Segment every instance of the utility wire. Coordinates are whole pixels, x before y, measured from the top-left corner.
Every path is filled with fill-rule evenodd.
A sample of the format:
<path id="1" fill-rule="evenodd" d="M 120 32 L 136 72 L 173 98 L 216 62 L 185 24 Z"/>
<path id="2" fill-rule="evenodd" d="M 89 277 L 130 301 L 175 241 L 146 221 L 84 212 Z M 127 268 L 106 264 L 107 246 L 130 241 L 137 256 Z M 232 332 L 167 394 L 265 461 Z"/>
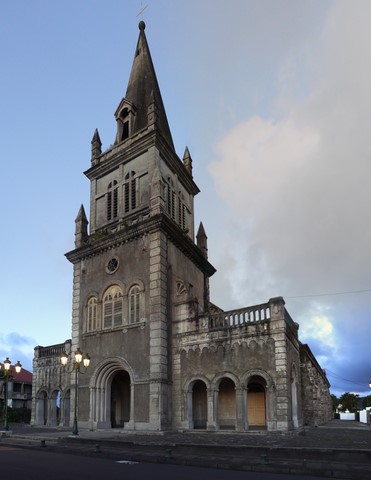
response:
<path id="1" fill-rule="evenodd" d="M 363 290 L 348 291 L 342 292 L 325 293 L 315 294 L 300 295 L 292 296 L 284 296 L 285 299 L 307 298 L 312 297 L 336 296 L 342 295 L 361 294 L 366 293 L 370 293 L 371 289 L 365 289 Z"/>
<path id="2" fill-rule="evenodd" d="M 330 374 L 329 375 L 339 379 L 343 381 L 344 381 L 360 386 L 365 387 L 365 385 L 368 385 L 368 382 L 363 383 L 357 382 L 343 378 L 333 372 L 332 372 L 326 368 L 326 374 Z"/>

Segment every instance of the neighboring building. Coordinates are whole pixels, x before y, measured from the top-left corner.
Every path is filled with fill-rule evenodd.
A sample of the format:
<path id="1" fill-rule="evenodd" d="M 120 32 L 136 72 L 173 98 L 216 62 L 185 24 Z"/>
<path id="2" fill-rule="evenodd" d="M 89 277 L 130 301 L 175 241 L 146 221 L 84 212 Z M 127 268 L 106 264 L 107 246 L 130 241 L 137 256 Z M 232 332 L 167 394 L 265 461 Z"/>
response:
<path id="1" fill-rule="evenodd" d="M 243 431 L 253 428 L 285 431 L 328 420 L 331 415 L 331 403 L 326 376 L 309 350 L 298 340 L 298 326 L 287 313 L 282 296 L 262 304 L 226 312 L 212 304 L 209 297 L 209 279 L 216 271 L 208 260 L 207 236 L 201 222 L 196 235 L 194 228 L 194 197 L 200 192 L 192 176 L 192 158 L 186 147 L 182 161 L 176 153 L 144 31 L 144 22 L 139 23 L 140 32 L 126 94 L 116 109 L 117 134 L 114 144 L 104 152 L 97 129 L 92 140 L 91 166 L 85 173 L 91 184 L 89 223 L 82 205 L 76 218 L 75 249 L 65 255 L 74 267 L 73 287 L 72 338 L 63 344 L 35 348 L 32 424 L 70 425 L 75 396 L 75 379 L 59 365 L 62 352 L 73 353 L 78 347 L 91 355 L 91 364 L 84 375 L 79 376 L 78 398 L 79 424 L 92 429 L 118 427 L 133 430 L 201 429 L 215 430 L 224 429 Z"/>
<path id="2" fill-rule="evenodd" d="M 11 365 L 11 376 L 8 382 L 8 406 L 15 410 L 27 410 L 31 411 L 32 395 L 32 373 L 23 368 L 19 374 L 16 373 L 13 365 Z M 2 412 L 4 407 L 5 389 L 5 380 L 3 376 L 4 368 L 4 364 L 0 363 L 0 412 Z"/>

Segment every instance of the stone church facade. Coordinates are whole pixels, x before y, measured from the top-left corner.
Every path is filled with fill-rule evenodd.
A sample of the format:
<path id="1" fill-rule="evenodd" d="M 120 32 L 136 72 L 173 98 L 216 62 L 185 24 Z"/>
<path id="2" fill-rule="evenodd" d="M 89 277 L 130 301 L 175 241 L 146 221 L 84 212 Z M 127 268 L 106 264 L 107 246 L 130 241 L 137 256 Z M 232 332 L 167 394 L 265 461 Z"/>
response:
<path id="1" fill-rule="evenodd" d="M 308 347 L 298 340 L 298 326 L 289 315 L 282 297 L 272 298 L 265 303 L 225 312 L 210 302 L 209 279 L 216 271 L 208 259 L 207 237 L 202 222 L 196 232 L 194 228 L 194 196 L 200 192 L 192 175 L 192 159 L 187 147 L 182 160 L 176 154 L 147 41 L 144 22 L 139 23 L 139 36 L 126 94 L 116 109 L 117 134 L 113 145 L 104 152 L 97 129 L 92 139 L 91 166 L 85 173 L 91 186 L 89 222 L 82 205 L 75 222 L 75 248 L 65 255 L 73 265 L 72 338 L 61 344 L 35 348 L 34 364 L 32 424 L 37 425 L 71 425 L 76 399 L 80 426 L 93 429 L 118 427 L 127 430 L 153 431 L 198 429 L 247 431 L 251 429 L 265 429 L 269 431 L 286 431 L 327 421 L 332 416 L 328 380 Z M 60 365 L 60 356 L 67 352 L 71 368 L 77 348 L 91 356 L 91 364 L 75 383 L 75 372 Z"/>

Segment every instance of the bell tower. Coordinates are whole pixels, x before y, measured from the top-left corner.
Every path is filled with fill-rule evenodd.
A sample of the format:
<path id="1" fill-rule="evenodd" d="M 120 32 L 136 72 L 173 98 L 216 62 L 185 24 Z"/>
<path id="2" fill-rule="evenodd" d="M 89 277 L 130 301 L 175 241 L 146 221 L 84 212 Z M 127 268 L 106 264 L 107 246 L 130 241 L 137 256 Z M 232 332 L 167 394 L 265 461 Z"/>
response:
<path id="1" fill-rule="evenodd" d="M 200 192 L 192 177 L 192 160 L 187 147 L 182 161 L 176 154 L 165 110 L 145 34 L 145 25 L 142 20 L 139 24 L 139 36 L 125 96 L 120 102 L 115 112 L 116 132 L 114 144 L 102 151 L 102 144 L 97 128 L 94 133 L 91 144 L 91 166 L 85 173 L 90 182 L 90 210 L 89 223 L 82 205 L 76 220 L 75 249 L 65 255 L 74 267 L 72 337 L 72 352 L 79 347 L 91 355 L 91 366 L 79 384 L 80 419 L 93 428 L 123 425 L 128 429 L 144 429 L 161 430 L 170 427 L 172 422 L 172 390 L 173 386 L 172 339 L 180 315 L 183 323 L 188 311 L 201 313 L 208 310 L 208 279 L 215 271 L 205 255 L 204 248 L 195 244 L 194 217 L 194 197 Z"/>

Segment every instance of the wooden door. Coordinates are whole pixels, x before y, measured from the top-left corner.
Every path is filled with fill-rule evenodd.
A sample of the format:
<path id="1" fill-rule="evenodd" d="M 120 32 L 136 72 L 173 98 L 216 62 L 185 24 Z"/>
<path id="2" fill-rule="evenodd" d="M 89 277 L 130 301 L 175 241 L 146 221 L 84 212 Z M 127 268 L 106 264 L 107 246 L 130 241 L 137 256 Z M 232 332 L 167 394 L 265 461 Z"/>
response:
<path id="1" fill-rule="evenodd" d="M 248 422 L 249 426 L 265 426 L 266 424 L 265 396 L 265 391 L 259 392 L 248 392 Z"/>

